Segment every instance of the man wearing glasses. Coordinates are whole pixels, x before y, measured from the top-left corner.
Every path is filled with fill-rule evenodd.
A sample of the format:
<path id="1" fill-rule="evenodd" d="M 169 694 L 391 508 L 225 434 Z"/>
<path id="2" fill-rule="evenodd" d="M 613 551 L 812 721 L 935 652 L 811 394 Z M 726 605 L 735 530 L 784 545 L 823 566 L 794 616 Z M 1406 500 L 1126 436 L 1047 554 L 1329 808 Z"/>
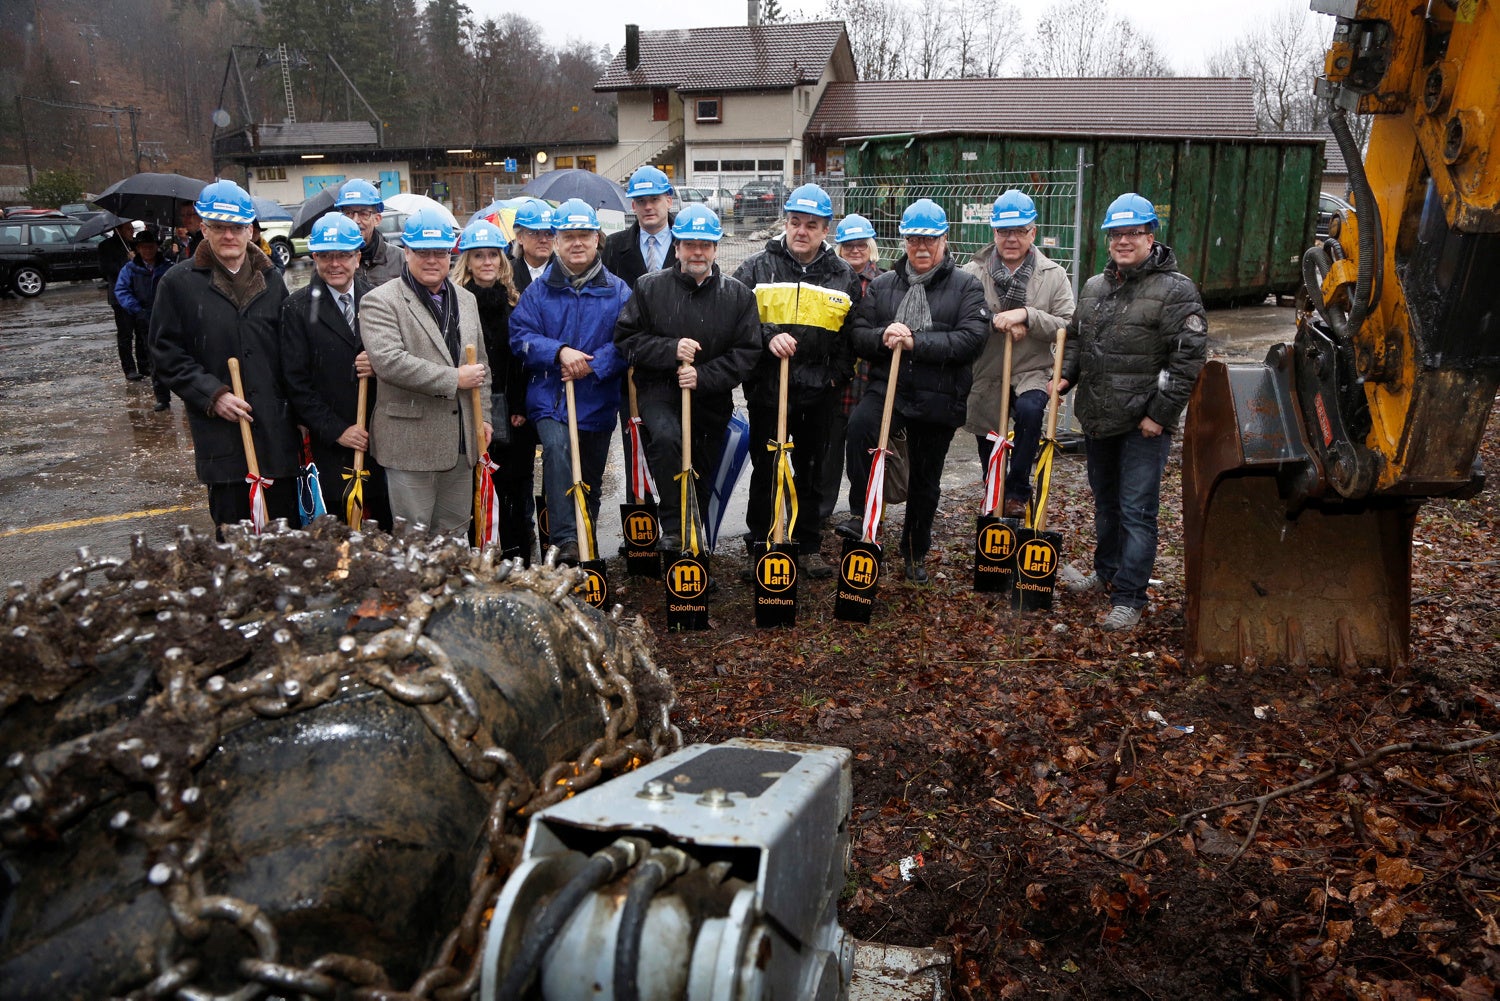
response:
<path id="1" fill-rule="evenodd" d="M 378 228 L 383 212 L 383 200 L 373 185 L 363 179 L 352 179 L 342 185 L 334 204 L 335 209 L 358 224 L 365 244 L 360 254 L 359 271 L 374 287 L 401 275 L 403 262 L 401 253 L 385 242 Z"/>
<path id="2" fill-rule="evenodd" d="M 296 482 L 298 455 L 296 431 L 283 387 L 278 326 L 286 291 L 281 275 L 262 251 L 250 245 L 250 230 L 256 214 L 250 196 L 233 181 L 221 180 L 205 186 L 194 208 L 202 221 L 203 239 L 193 254 L 173 267 L 159 282 L 151 316 L 150 343 L 156 376 L 185 403 L 193 440 L 197 476 L 208 488 L 210 514 L 216 527 L 251 519 L 247 461 L 239 427 L 241 419 L 249 420 L 261 476 L 271 482 L 262 484 L 269 518 L 297 519 Z M 238 357 L 245 397 L 234 393 L 228 361 Z"/>
<path id="3" fill-rule="evenodd" d="M 1074 413 L 1084 429 L 1088 478 L 1094 495 L 1096 539 L 1094 572 L 1085 576 L 1066 566 L 1061 573 L 1066 587 L 1075 594 L 1107 593 L 1113 606 L 1101 626 L 1107 631 L 1130 630 L 1140 621 L 1157 550 L 1160 485 L 1172 437 L 1206 356 L 1206 322 L 1200 292 L 1191 280 L 1179 272 L 1172 249 L 1155 241 L 1158 219 L 1150 200 L 1129 192 L 1112 201 L 1101 227 L 1108 236 L 1110 263 L 1086 283 L 1069 326 L 1061 390 L 1078 387 Z"/>

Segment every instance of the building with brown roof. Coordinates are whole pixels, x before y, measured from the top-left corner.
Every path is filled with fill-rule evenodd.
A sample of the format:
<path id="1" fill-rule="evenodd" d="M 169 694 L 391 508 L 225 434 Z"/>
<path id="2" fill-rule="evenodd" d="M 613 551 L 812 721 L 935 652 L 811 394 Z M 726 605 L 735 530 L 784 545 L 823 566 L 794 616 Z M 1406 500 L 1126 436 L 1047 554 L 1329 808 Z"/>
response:
<path id="1" fill-rule="evenodd" d="M 599 151 L 594 170 L 620 180 L 645 163 L 655 163 L 682 184 L 735 188 L 755 177 L 791 180 L 806 170 L 803 136 L 829 85 L 856 79 L 855 65 L 843 22 L 809 22 L 747 25 L 639 32 L 628 26 L 626 41 L 593 89 L 617 94 L 619 141 L 613 149 Z"/>

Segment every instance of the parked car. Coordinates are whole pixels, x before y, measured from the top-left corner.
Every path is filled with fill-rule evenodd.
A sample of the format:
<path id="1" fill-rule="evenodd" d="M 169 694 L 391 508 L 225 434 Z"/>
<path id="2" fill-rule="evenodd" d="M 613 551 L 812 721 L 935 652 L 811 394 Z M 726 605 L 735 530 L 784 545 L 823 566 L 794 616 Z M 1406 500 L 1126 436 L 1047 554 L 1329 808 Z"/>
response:
<path id="1" fill-rule="evenodd" d="M 1316 225 L 1316 235 L 1319 240 L 1332 236 L 1337 237 L 1347 214 L 1354 212 L 1354 207 L 1344 200 L 1322 192 L 1319 197 L 1318 211 Z M 1336 217 L 1339 224 L 1333 224 Z"/>
<path id="2" fill-rule="evenodd" d="M 26 205 L 8 206 L 3 211 L 3 217 L 7 219 L 17 217 L 58 216 L 65 215 L 61 211 L 55 208 L 38 208 Z"/>
<path id="3" fill-rule="evenodd" d="M 678 190 L 683 202 L 688 204 L 695 203 L 704 204 L 722 218 L 734 214 L 734 195 L 726 188 L 683 187 Z"/>
<path id="4" fill-rule="evenodd" d="M 733 201 L 735 217 L 742 220 L 764 219 L 773 220 L 781 216 L 789 191 L 785 184 L 779 180 L 753 180 L 748 182 L 735 193 Z"/>
<path id="5" fill-rule="evenodd" d="M 101 277 L 98 246 L 105 236 L 100 235 L 81 241 L 75 237 L 84 224 L 59 213 L 45 215 L 16 216 L 0 220 L 0 288 L 11 288 L 19 295 L 30 298 L 40 295 L 51 281 L 96 280 Z"/>
<path id="6" fill-rule="evenodd" d="M 284 270 L 297 254 L 295 243 L 290 236 L 294 221 L 288 218 L 266 221 L 261 226 L 263 235 L 269 245 L 271 258 L 277 267 Z M 305 253 L 305 241 L 301 241 L 304 245 L 303 253 Z"/>

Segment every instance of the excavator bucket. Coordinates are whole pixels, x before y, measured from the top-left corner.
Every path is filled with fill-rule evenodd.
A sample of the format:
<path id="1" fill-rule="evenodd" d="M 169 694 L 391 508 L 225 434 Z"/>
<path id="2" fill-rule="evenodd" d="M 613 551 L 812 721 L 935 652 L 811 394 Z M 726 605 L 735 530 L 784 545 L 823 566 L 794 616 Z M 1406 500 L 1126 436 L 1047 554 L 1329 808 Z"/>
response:
<path id="1" fill-rule="evenodd" d="M 1183 504 L 1186 574 L 1186 648 L 1190 661 L 1199 668 L 1220 664 L 1331 668 L 1345 674 L 1367 667 L 1395 671 L 1405 667 L 1409 641 L 1411 543 L 1416 504 L 1409 500 L 1350 503 L 1316 496 L 1321 471 L 1301 435 L 1286 345 L 1273 348 L 1264 365 L 1229 365 L 1215 360 L 1206 364 L 1189 404 L 1183 456 Z"/>

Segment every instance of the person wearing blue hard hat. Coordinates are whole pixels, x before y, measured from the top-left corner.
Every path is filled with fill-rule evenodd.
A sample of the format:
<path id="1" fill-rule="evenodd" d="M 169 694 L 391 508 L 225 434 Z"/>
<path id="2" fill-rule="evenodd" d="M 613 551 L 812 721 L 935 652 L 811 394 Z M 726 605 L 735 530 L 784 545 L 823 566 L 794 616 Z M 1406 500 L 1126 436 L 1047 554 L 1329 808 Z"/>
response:
<path id="1" fill-rule="evenodd" d="M 511 248 L 514 283 L 518 293 L 524 293 L 525 289 L 544 272 L 551 259 L 555 236 L 552 226 L 553 207 L 540 199 L 528 198 L 516 211 L 513 226 L 515 240 Z"/>
<path id="2" fill-rule="evenodd" d="M 360 269 L 372 285 L 379 285 L 400 275 L 403 261 L 401 252 L 385 241 L 378 227 L 384 210 L 383 199 L 373 184 L 363 179 L 355 178 L 344 182 L 340 187 L 334 202 L 335 209 L 358 224 L 364 243 L 360 253 Z"/>
<path id="3" fill-rule="evenodd" d="M 285 382 L 299 424 L 307 428 L 312 456 L 319 469 L 325 511 L 343 517 L 346 472 L 352 475 L 355 450 L 365 450 L 364 517 L 389 530 L 392 524 L 384 470 L 370 454 L 370 433 L 359 426 L 358 403 L 360 378 L 367 379 L 366 426 L 379 401 L 376 379 L 361 337 L 358 312 L 372 286 L 359 261 L 364 238 L 357 222 L 334 210 L 315 220 L 307 241 L 315 272 L 307 286 L 289 295 L 282 309 L 281 334 Z"/>
<path id="4" fill-rule="evenodd" d="M 204 234 L 201 244 L 160 279 L 151 315 L 150 342 L 155 376 L 184 401 L 193 440 L 197 476 L 207 486 L 210 515 L 217 527 L 252 518 L 247 460 L 241 437 L 240 420 L 249 421 L 261 478 L 254 488 L 263 493 L 269 518 L 297 519 L 298 438 L 283 384 L 279 334 L 280 311 L 287 294 L 283 279 L 266 255 L 249 243 L 255 211 L 249 194 L 232 181 L 221 180 L 205 185 L 194 206 Z M 229 359 L 238 358 L 245 396 L 233 392 Z"/>
<path id="5" fill-rule="evenodd" d="M 646 445 L 648 464 L 657 484 L 671 484 L 681 469 L 681 389 L 692 390 L 692 460 L 701 482 L 709 484 L 716 469 L 733 408 L 732 392 L 754 368 L 761 351 L 759 319 L 754 295 L 740 283 L 722 274 L 715 260 L 723 229 L 717 215 L 705 205 L 694 203 L 677 215 L 672 230 L 678 253 L 674 266 L 642 276 L 620 315 L 613 339 L 633 368 L 639 399 L 639 410 L 648 435 Z M 683 548 L 681 492 L 670 488 L 661 491 L 659 514 L 663 533 L 658 548 L 674 554 Z M 697 493 L 701 516 L 705 521 L 712 491 L 704 488 Z"/>
<path id="6" fill-rule="evenodd" d="M 499 505 L 498 532 L 503 557 L 521 559 L 529 566 L 533 551 L 534 477 L 533 469 L 538 440 L 533 426 L 525 417 L 525 370 L 509 346 L 510 317 L 519 296 L 514 280 L 515 269 L 504 251 L 509 245 L 499 227 L 482 218 L 465 227 L 459 241 L 459 255 L 449 275 L 453 283 L 475 295 L 489 363 L 492 369 L 491 420 L 495 431 L 488 448 L 488 456 L 495 465 L 493 480 Z"/>
<path id="7" fill-rule="evenodd" d="M 1069 325 L 1060 390 L 1076 390 L 1073 413 L 1083 428 L 1087 471 L 1094 500 L 1096 542 L 1093 573 L 1085 575 L 1068 565 L 1058 575 L 1072 593 L 1106 595 L 1112 607 L 1100 626 L 1107 631 L 1131 630 L 1141 620 L 1157 550 L 1160 488 L 1172 437 L 1206 357 L 1207 327 L 1201 295 L 1192 280 L 1178 271 L 1173 250 L 1155 240 L 1159 221 L 1151 200 L 1131 191 L 1116 198 L 1107 209 L 1101 227 L 1108 239 L 1109 261 L 1103 272 L 1088 279 Z"/>
<path id="8" fill-rule="evenodd" d="M 510 319 L 511 347 L 527 370 L 526 417 L 534 423 L 543 449 L 543 484 L 551 543 L 559 549 L 558 561 L 575 565 L 579 559 L 579 528 L 568 492 L 573 482 L 564 382 L 574 383 L 580 456 L 590 518 L 596 520 L 608 448 L 619 406 L 625 360 L 614 344 L 615 324 L 631 293 L 627 285 L 603 266 L 599 223 L 595 210 L 579 199 L 569 199 L 553 212 L 556 251 L 551 265 L 522 295 Z"/>
<path id="9" fill-rule="evenodd" d="M 843 386 L 850 380 L 854 360 L 847 332 L 851 313 L 861 294 L 860 279 L 825 240 L 830 235 L 833 210 L 831 197 L 816 184 L 805 184 L 791 191 L 786 203 L 785 232 L 738 266 L 734 277 L 755 292 L 761 321 L 762 357 L 745 386 L 750 425 L 752 472 L 747 511 L 746 547 L 767 540 L 771 525 L 776 455 L 759 445 L 776 437 L 780 359 L 789 359 L 788 432 L 795 445 L 792 460 L 800 506 L 818 514 L 823 507 L 821 487 L 828 435 Z M 794 531 L 803 569 L 812 579 L 832 576 L 833 568 L 822 556 L 823 526 L 818 516 L 799 517 Z"/>
<path id="10" fill-rule="evenodd" d="M 994 445 L 990 433 L 1006 434 L 1008 429 L 997 427 L 1003 393 L 1010 393 L 1010 415 L 1016 428 L 1004 478 L 1004 518 L 1023 518 L 1031 495 L 1031 471 L 1039 450 L 1052 370 L 1056 331 L 1067 324 L 1074 312 L 1074 299 L 1068 272 L 1035 247 L 1038 211 L 1031 197 L 1015 188 L 998 195 L 989 214 L 994 241 L 974 256 L 964 269 L 981 281 L 993 319 L 983 352 L 973 366 L 974 384 L 968 396 L 966 429 L 976 437 L 982 476 L 987 469 Z M 1011 384 L 1004 385 L 1004 359 L 1007 340 L 1012 344 Z"/>
<path id="11" fill-rule="evenodd" d="M 374 411 L 370 432 L 372 453 L 385 468 L 392 515 L 447 535 L 467 532 L 473 515 L 473 470 L 492 436 L 490 371 L 475 295 L 449 281 L 451 252 L 459 236 L 449 216 L 428 206 L 409 216 L 403 229 L 404 263 L 400 278 L 376 287 L 363 299 L 358 316 L 359 328 L 378 382 L 381 401 Z M 466 348 L 474 347 L 477 360 L 471 364 L 466 359 Z M 478 389 L 479 414 L 474 414 L 474 390 Z M 483 425 L 475 432 L 476 416 Z"/>
<path id="12" fill-rule="evenodd" d="M 862 511 L 896 347 L 902 349 L 890 430 L 905 433 L 908 462 L 908 488 L 905 516 L 898 547 L 908 581 L 924 585 L 929 579 L 924 563 L 931 546 L 931 533 L 939 500 L 943 467 L 955 430 L 964 423 L 965 403 L 971 383 L 970 366 L 982 348 L 990 320 L 980 281 L 957 267 L 947 248 L 948 219 L 943 208 L 925 197 L 911 204 L 903 214 L 899 228 L 905 251 L 890 270 L 872 281 L 855 315 L 851 334 L 857 354 L 870 360 L 870 385 L 849 418 L 846 459 L 851 485 L 851 512 Z M 838 531 L 846 536 L 861 537 L 862 518 L 854 514 Z"/>
<path id="13" fill-rule="evenodd" d="M 641 276 L 652 271 L 671 267 L 676 261 L 670 227 L 672 222 L 670 210 L 674 189 L 667 175 L 657 167 L 647 165 L 639 168 L 631 175 L 627 188 L 635 218 L 631 226 L 606 238 L 604 250 L 604 266 L 633 289 Z"/>

